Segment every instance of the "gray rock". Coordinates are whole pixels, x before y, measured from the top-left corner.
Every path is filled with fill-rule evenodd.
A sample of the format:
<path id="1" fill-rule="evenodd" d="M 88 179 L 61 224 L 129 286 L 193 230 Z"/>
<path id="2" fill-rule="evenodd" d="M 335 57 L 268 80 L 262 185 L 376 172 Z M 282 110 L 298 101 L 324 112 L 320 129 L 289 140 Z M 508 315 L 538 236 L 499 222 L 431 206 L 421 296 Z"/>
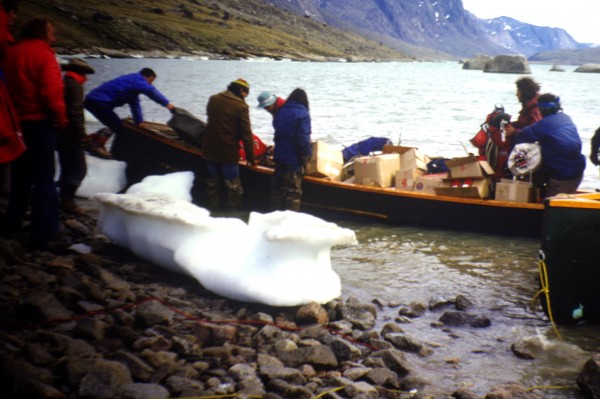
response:
<path id="1" fill-rule="evenodd" d="M 144 326 L 152 326 L 158 324 L 169 324 L 174 316 L 174 312 L 163 304 L 156 301 L 149 301 L 141 304 L 136 308 L 136 320 Z"/>
<path id="2" fill-rule="evenodd" d="M 394 345 L 395 348 L 404 351 L 408 352 L 417 353 L 422 350 L 423 344 L 415 339 L 404 334 L 393 333 L 391 334 L 386 334 L 385 339 Z"/>
<path id="3" fill-rule="evenodd" d="M 485 328 L 491 326 L 491 321 L 487 318 L 463 312 L 453 311 L 447 311 L 440 317 L 439 321 L 443 323 L 447 326 L 459 327 L 463 327 L 468 326 L 476 328 Z"/>
<path id="4" fill-rule="evenodd" d="M 484 72 L 493 73 L 505 73 L 526 74 L 530 74 L 531 72 L 528 62 L 526 58 L 522 56 L 508 55 L 498 55 L 491 60 L 486 63 L 483 70 Z"/>
<path id="5" fill-rule="evenodd" d="M 286 367 L 269 366 L 265 366 L 260 368 L 260 375 L 266 377 L 268 380 L 279 379 L 295 385 L 301 385 L 306 384 L 306 379 L 302 372 L 296 368 Z"/>
<path id="6" fill-rule="evenodd" d="M 362 354 L 361 350 L 357 347 L 348 341 L 344 339 L 339 338 L 335 338 L 329 345 L 336 357 L 340 361 L 348 361 L 358 359 Z"/>
<path id="7" fill-rule="evenodd" d="M 138 356 L 129 352 L 122 350 L 120 350 L 113 355 L 113 359 L 118 361 L 122 363 L 128 367 L 132 375 L 137 381 L 141 381 L 145 382 L 149 380 L 155 369 L 152 367 Z"/>
<path id="8" fill-rule="evenodd" d="M 95 318 L 86 318 L 78 321 L 73 331 L 74 335 L 78 338 L 81 338 L 95 340 L 100 340 L 104 338 L 105 334 L 106 324 L 99 320 Z"/>
<path id="9" fill-rule="evenodd" d="M 492 60 L 492 57 L 486 55 L 478 54 L 468 60 L 464 61 L 463 65 L 463 69 L 470 70 L 483 70 L 485 66 L 486 63 Z"/>
<path id="10" fill-rule="evenodd" d="M 375 387 L 366 382 L 352 382 L 344 387 L 344 391 L 349 397 L 354 398 L 362 397 L 367 398 L 379 398 L 379 393 Z"/>
<path id="11" fill-rule="evenodd" d="M 198 396 L 203 393 L 205 388 L 201 381 L 196 380 L 182 377 L 178 376 L 169 376 L 165 381 L 165 383 L 174 394 L 177 394 L 181 397 L 185 397 Z"/>
<path id="12" fill-rule="evenodd" d="M 382 359 L 386 367 L 397 373 L 399 377 L 403 377 L 407 375 L 411 370 L 409 366 L 408 362 L 403 352 L 395 349 L 387 349 L 372 353 L 371 357 L 380 358 Z"/>
<path id="13" fill-rule="evenodd" d="M 589 64 L 584 64 L 575 69 L 574 72 L 589 73 L 600 73 L 600 64 L 596 64 L 588 63 Z"/>
<path id="14" fill-rule="evenodd" d="M 300 325 L 317 324 L 322 325 L 326 325 L 329 321 L 329 317 L 327 312 L 321 305 L 316 302 L 311 302 L 299 308 L 296 313 L 296 322 Z"/>
<path id="15" fill-rule="evenodd" d="M 122 386 L 133 382 L 129 370 L 120 362 L 104 360 L 96 360 L 91 366 L 89 370 L 81 380 L 78 392 L 81 396 L 96 398 L 110 397 L 115 396 Z"/>
<path id="16" fill-rule="evenodd" d="M 63 305 L 54 294 L 41 291 L 38 291 L 25 299 L 24 307 L 24 311 L 31 314 L 35 318 L 44 320 L 65 319 L 71 318 L 73 314 L 66 308 Z"/>
<path id="17" fill-rule="evenodd" d="M 307 363 L 318 369 L 330 369 L 338 366 L 338 361 L 330 347 L 322 345 L 320 346 L 306 347 L 280 354 L 280 359 L 287 367 L 297 367 L 303 364 Z"/>
<path id="18" fill-rule="evenodd" d="M 565 72 L 565 69 L 558 65 L 553 65 L 550 70 L 550 71 L 555 72 Z"/>
<path id="19" fill-rule="evenodd" d="M 493 388 L 490 392 L 486 394 L 485 399 L 539 399 L 543 398 L 535 393 L 531 392 L 525 387 L 518 385 L 512 384 Z"/>
<path id="20" fill-rule="evenodd" d="M 384 386 L 390 388 L 398 389 L 400 385 L 399 382 L 398 375 L 393 371 L 386 368 L 374 368 L 367 373 L 365 377 L 366 381 L 372 384 L 380 386 Z"/>
<path id="21" fill-rule="evenodd" d="M 162 386 L 157 384 L 141 383 L 132 383 L 123 385 L 119 388 L 118 393 L 119 397 L 125 399 L 146 399 L 150 398 L 157 399 L 165 399 L 169 397 L 169 391 Z"/>
<path id="22" fill-rule="evenodd" d="M 373 305 L 360 303 L 357 299 L 350 297 L 346 303 L 340 304 L 338 306 L 339 312 L 344 319 L 351 323 L 354 328 L 364 330 L 368 330 L 374 327 L 377 313 L 376 309 Z"/>
<path id="23" fill-rule="evenodd" d="M 590 395 L 594 399 L 600 399 L 600 354 L 594 354 L 584 365 L 576 381 L 581 390 Z"/>

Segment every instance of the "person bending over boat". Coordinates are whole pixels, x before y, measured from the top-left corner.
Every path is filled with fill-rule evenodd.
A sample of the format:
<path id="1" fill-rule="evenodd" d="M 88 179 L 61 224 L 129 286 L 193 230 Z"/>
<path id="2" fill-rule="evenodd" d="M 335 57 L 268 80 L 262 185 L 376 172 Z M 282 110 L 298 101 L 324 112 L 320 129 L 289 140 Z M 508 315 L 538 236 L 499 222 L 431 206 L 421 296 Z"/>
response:
<path id="1" fill-rule="evenodd" d="M 207 123 L 204 134 L 203 147 L 203 153 L 207 169 L 206 184 L 207 206 L 212 209 L 218 208 L 221 204 L 220 198 L 221 184 L 225 186 L 227 193 L 226 207 L 231 210 L 241 207 L 243 188 L 241 183 L 238 163 L 240 159 L 239 150 L 239 141 L 243 142 L 246 160 L 249 165 L 254 165 L 253 136 L 249 114 L 249 108 L 244 99 L 249 95 L 250 87 L 249 83 L 243 79 L 237 79 L 229 84 L 226 91 L 211 96 L 207 104 Z"/>
<path id="2" fill-rule="evenodd" d="M 570 117 L 563 113 L 559 97 L 549 93 L 539 96 L 537 104 L 541 112 L 542 119 L 534 124 L 523 129 L 515 135 L 515 143 L 540 143 L 542 155 L 542 173 L 544 186 L 541 193 L 543 198 L 554 196 L 561 193 L 569 194 L 575 192 L 582 180 L 586 162 L 585 157 L 582 153 L 582 142 L 576 127 Z"/>
<path id="3" fill-rule="evenodd" d="M 268 112 L 274 117 L 279 109 L 284 105 L 285 99 L 279 97 L 272 93 L 268 91 L 264 91 L 257 97 L 258 103 L 258 108 L 264 109 Z"/>
<path id="4" fill-rule="evenodd" d="M 144 94 L 155 102 L 171 110 L 176 107 L 169 100 L 154 87 L 153 83 L 157 76 L 151 68 L 143 68 L 140 72 L 123 75 L 102 84 L 87 94 L 84 103 L 84 107 L 109 129 L 102 129 L 98 132 L 90 135 L 85 147 L 91 154 L 104 158 L 111 158 L 111 154 L 105 148 L 106 143 L 113 133 L 118 133 L 122 126 L 121 118 L 115 113 L 114 108 L 128 104 L 130 108 L 134 122 L 138 125 L 143 126 L 143 116 L 139 98 L 139 94 Z"/>
<path id="5" fill-rule="evenodd" d="M 312 154 L 311 139 L 311 120 L 309 112 L 309 104 L 306 92 L 298 87 L 290 95 L 274 117 L 273 124 L 275 130 L 274 137 L 274 155 L 275 171 L 272 179 L 271 196 L 271 205 L 274 210 L 285 210 L 300 211 L 302 191 L 301 183 Z"/>

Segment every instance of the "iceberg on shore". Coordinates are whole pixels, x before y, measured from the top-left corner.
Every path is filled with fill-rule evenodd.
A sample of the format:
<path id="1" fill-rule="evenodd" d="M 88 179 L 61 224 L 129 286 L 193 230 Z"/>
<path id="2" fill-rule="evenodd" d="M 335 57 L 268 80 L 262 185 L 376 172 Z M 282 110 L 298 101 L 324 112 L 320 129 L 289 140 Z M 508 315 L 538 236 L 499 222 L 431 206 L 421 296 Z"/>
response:
<path id="1" fill-rule="evenodd" d="M 207 289 L 220 295 L 240 301 L 257 302 L 273 306 L 294 306 L 313 302 L 326 303 L 341 295 L 341 283 L 339 277 L 331 267 L 330 254 L 333 245 L 357 244 L 354 232 L 310 215 L 288 211 L 281 211 L 264 214 L 251 212 L 248 223 L 236 218 L 212 218 L 208 211 L 167 192 L 181 192 L 181 185 L 189 184 L 188 192 L 193 179 L 179 173 L 160 177 L 154 176 L 147 178 L 125 194 L 102 193 L 95 196 L 101 205 L 97 228 L 118 245 L 127 248 L 140 257 L 169 270 L 193 276 Z M 176 191 L 170 188 L 171 183 L 180 188 Z"/>

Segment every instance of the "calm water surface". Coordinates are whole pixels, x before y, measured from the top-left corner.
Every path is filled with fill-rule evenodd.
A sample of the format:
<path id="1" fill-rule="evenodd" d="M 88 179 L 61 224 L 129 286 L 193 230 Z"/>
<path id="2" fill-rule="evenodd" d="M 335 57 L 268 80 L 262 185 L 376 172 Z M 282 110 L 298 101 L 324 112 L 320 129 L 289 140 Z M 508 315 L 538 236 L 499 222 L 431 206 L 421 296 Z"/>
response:
<path id="1" fill-rule="evenodd" d="M 364 301 L 378 300 L 385 304 L 428 303 L 431 298 L 454 299 L 459 293 L 467 296 L 474 304 L 473 312 L 491 318 L 493 327 L 485 329 L 461 329 L 443 330 L 429 326 L 443 314 L 437 310 L 402 326 L 408 333 L 433 348 L 433 355 L 423 358 L 410 356 L 421 373 L 447 390 L 466 386 L 482 395 L 498 384 L 516 382 L 529 386 L 574 386 L 577 374 L 591 353 L 600 351 L 600 334 L 597 326 L 560 327 L 564 342 L 558 339 L 538 305 L 531 311 L 530 302 L 537 289 L 537 240 L 519 239 L 335 220 L 341 226 L 352 228 L 357 235 L 360 245 L 336 248 L 332 253 L 332 263 L 342 280 L 344 297 L 355 296 Z M 428 155 L 463 156 L 469 140 L 496 103 L 503 103 L 508 113 L 516 115 L 520 107 L 516 100 L 514 81 L 520 76 L 509 74 L 486 74 L 480 71 L 464 71 L 457 63 L 317 63 L 176 60 L 89 60 L 97 71 L 86 85 L 88 89 L 110 78 L 149 66 L 159 73 L 155 85 L 175 104 L 205 120 L 205 107 L 209 96 L 225 89 L 229 82 L 239 77 L 247 79 L 252 87 L 248 100 L 254 130 L 265 142 L 272 143 L 271 116 L 255 107 L 257 94 L 268 89 L 285 98 L 296 87 L 303 87 L 309 95 L 313 125 L 313 139 L 322 139 L 341 148 L 370 136 L 385 136 L 404 145 L 415 146 Z M 542 84 L 542 90 L 560 95 L 566 113 L 573 117 L 584 143 L 584 153 L 589 155 L 589 140 L 600 121 L 600 75 L 573 73 L 574 67 L 566 67 L 566 73 L 549 72 L 550 65 L 532 65 L 533 77 Z M 525 339 L 540 350 L 536 360 L 520 360 L 510 351 L 511 343 Z M 169 117 L 168 111 L 145 99 L 143 103 L 146 120 L 165 122 Z M 588 163 L 582 188 L 593 189 L 599 187 L 598 169 Z M 543 396 L 549 398 L 579 398 L 575 389 L 543 391 Z M 380 311 L 381 324 L 395 319 L 398 306 L 384 306 Z M 89 131 L 97 129 L 99 124 L 93 120 L 89 122 Z M 128 109 L 122 108 L 122 116 L 129 115 Z"/>

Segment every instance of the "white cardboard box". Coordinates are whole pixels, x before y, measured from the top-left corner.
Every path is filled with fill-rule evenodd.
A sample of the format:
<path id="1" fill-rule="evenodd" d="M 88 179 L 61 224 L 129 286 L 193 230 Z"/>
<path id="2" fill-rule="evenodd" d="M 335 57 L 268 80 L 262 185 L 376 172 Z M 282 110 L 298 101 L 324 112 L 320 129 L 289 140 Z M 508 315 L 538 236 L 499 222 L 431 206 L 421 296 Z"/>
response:
<path id="1" fill-rule="evenodd" d="M 355 183 L 363 185 L 381 187 L 391 187 L 395 182 L 395 175 L 398 170 L 400 170 L 400 154 L 380 154 L 382 155 L 360 157 L 354 160 Z"/>

